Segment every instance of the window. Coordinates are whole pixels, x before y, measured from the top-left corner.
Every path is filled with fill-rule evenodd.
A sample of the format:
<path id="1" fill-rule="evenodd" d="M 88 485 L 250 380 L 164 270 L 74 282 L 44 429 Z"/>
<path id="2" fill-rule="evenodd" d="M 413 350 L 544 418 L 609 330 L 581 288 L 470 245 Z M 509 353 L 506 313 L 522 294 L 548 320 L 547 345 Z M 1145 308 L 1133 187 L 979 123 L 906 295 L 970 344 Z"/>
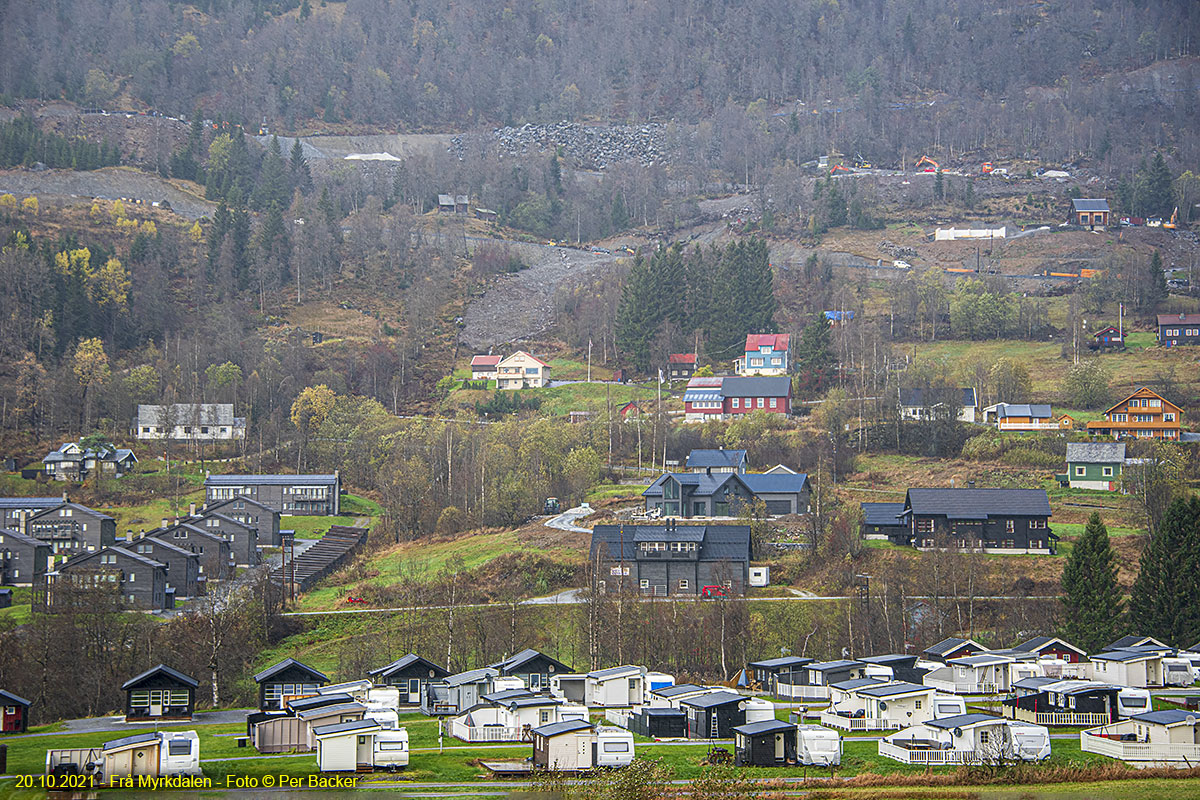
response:
<path id="1" fill-rule="evenodd" d="M 649 579 L 641 579 L 639 582 L 639 589 L 645 590 L 649 588 Z"/>
<path id="2" fill-rule="evenodd" d="M 989 740 L 989 731 L 980 731 L 980 744 L 988 744 Z"/>
<path id="3" fill-rule="evenodd" d="M 136 576 L 136 572 L 131 571 L 127 577 L 127 582 L 131 583 L 135 582 Z"/>
<path id="4" fill-rule="evenodd" d="M 922 700 L 918 699 L 916 700 L 915 701 L 915 710 L 921 710 L 922 708 Z"/>
<path id="5" fill-rule="evenodd" d="M 1083 466 L 1075 466 L 1075 477 L 1081 477 L 1085 476 L 1086 472 L 1086 468 Z"/>
<path id="6" fill-rule="evenodd" d="M 1156 408 L 1161 407 L 1161 400 L 1157 398 L 1151 398 L 1149 401 L 1149 407 Z"/>
<path id="7" fill-rule="evenodd" d="M 1030 540 L 1029 547 L 1031 549 L 1042 549 L 1042 540 L 1038 539 Z"/>
<path id="8" fill-rule="evenodd" d="M 191 741 L 187 739 L 172 739 L 168 741 L 168 754 L 174 756 L 191 755 Z"/>
<path id="9" fill-rule="evenodd" d="M 764 398 L 760 397 L 758 398 L 757 399 L 757 408 L 761 408 L 760 409 L 764 407 Z"/>
<path id="10" fill-rule="evenodd" d="M 732 401 L 732 408 L 736 408 L 735 409 L 739 408 L 739 402 L 740 402 L 739 398 L 733 398 Z"/>
<path id="11" fill-rule="evenodd" d="M 1014 532 L 1015 528 L 1015 521 L 1011 519 L 1007 519 L 1005 524 L 1006 532 L 1010 533 Z"/>
<path id="12" fill-rule="evenodd" d="M 1034 519 L 1029 522 L 1029 529 L 1047 529 L 1047 521 L 1044 519 Z"/>
<path id="13" fill-rule="evenodd" d="M 1114 421 L 1119 422 L 1128 422 L 1128 415 L 1124 413 L 1119 413 L 1114 415 Z"/>
<path id="14" fill-rule="evenodd" d="M 1110 466 L 1103 466 L 1102 469 L 1102 477 L 1113 477 L 1114 473 L 1114 468 Z"/>
<path id="15" fill-rule="evenodd" d="M 777 407 L 777 398 L 771 398 L 769 402 L 769 405 L 771 409 L 776 409 Z"/>
<path id="16" fill-rule="evenodd" d="M 1163 417 L 1164 422 L 1171 422 L 1175 421 L 1175 414 L 1172 412 L 1164 412 Z"/>
<path id="17" fill-rule="evenodd" d="M 607 753 L 619 753 L 628 752 L 629 744 L 628 742 L 603 742 L 603 751 Z"/>
<path id="18" fill-rule="evenodd" d="M 750 358 L 750 365 L 753 367 L 759 367 L 763 366 L 763 358 Z"/>
<path id="19" fill-rule="evenodd" d="M 1007 549 L 1015 549 L 1015 541 L 1012 539 L 1004 539 L 1001 544 L 1001 547 Z"/>
<path id="20" fill-rule="evenodd" d="M 403 751 L 406 747 L 406 743 L 402 741 L 377 741 L 376 746 L 377 750 L 381 751 Z"/>
<path id="21" fill-rule="evenodd" d="M 917 531 L 920 533 L 934 533 L 934 521 L 930 518 L 922 518 L 917 520 Z"/>
<path id="22" fill-rule="evenodd" d="M 678 587 L 679 591 L 689 591 L 689 581 L 686 579 L 680 579 L 678 582 Z"/>

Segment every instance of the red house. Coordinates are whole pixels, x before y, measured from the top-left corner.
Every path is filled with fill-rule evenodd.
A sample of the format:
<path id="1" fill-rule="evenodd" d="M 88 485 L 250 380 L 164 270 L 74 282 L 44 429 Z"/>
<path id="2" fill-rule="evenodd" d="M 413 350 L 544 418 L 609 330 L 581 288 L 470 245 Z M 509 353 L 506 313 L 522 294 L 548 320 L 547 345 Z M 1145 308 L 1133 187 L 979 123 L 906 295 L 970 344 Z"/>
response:
<path id="1" fill-rule="evenodd" d="M 26 732 L 28 723 L 28 713 L 31 702 L 4 690 L 0 690 L 0 733 L 7 734 Z"/>
<path id="2" fill-rule="evenodd" d="M 927 660 L 936 661 L 943 663 L 948 663 L 950 659 L 965 657 L 988 652 L 986 648 L 973 640 L 954 637 L 950 637 L 924 650 L 923 654 Z"/>
<path id="3" fill-rule="evenodd" d="M 1012 652 L 1034 654 L 1040 657 L 1050 657 L 1059 658 L 1069 663 L 1079 663 L 1087 658 L 1086 652 L 1060 638 L 1055 637 L 1039 636 L 1011 648 Z"/>
<path id="4" fill-rule="evenodd" d="M 1111 347 L 1120 348 L 1124 347 L 1124 340 L 1122 332 L 1116 326 L 1108 326 L 1092 334 L 1095 342 L 1091 345 L 1093 349 L 1107 348 Z"/>
<path id="5" fill-rule="evenodd" d="M 791 410 L 791 379 L 786 376 L 754 376 L 750 377 L 733 377 L 693 378 L 689 383 L 684 395 L 685 421 L 700 422 L 712 419 L 728 419 L 736 415 L 759 411 L 789 415 Z"/>

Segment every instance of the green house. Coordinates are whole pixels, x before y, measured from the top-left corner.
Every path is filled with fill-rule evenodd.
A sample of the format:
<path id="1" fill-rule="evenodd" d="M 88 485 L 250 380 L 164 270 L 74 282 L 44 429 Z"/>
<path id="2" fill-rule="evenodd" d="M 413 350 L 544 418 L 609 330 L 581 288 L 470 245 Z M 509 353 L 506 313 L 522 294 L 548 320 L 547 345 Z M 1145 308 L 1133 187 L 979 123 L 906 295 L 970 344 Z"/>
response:
<path id="1" fill-rule="evenodd" d="M 1060 483 L 1071 488 L 1111 491 L 1119 490 L 1125 457 L 1125 443 L 1113 442 L 1111 443 L 1068 443 L 1066 450 L 1067 473 L 1059 476 Z"/>

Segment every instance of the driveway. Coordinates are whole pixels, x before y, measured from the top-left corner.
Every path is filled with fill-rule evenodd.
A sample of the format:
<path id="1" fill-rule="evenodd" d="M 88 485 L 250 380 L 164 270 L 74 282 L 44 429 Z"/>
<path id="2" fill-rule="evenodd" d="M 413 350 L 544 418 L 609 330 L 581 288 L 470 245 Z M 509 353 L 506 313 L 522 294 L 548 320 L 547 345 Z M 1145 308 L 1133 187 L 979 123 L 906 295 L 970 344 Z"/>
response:
<path id="1" fill-rule="evenodd" d="M 549 520 L 544 524 L 548 527 L 571 532 L 590 533 L 590 530 L 579 526 L 574 523 L 579 519 L 593 513 L 593 509 L 580 506 L 568 510 Z"/>

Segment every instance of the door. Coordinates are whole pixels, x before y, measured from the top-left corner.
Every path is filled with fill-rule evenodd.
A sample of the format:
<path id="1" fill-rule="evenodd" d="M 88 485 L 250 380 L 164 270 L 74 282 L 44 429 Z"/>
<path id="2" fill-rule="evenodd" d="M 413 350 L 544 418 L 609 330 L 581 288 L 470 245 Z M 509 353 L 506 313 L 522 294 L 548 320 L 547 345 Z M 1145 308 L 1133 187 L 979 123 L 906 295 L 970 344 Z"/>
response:
<path id="1" fill-rule="evenodd" d="M 584 735 L 576 735 L 576 745 L 577 749 L 576 756 L 576 767 L 582 769 L 592 767 L 590 758 L 591 748 L 590 736 Z"/>
<path id="2" fill-rule="evenodd" d="M 530 673 L 528 682 L 530 690 L 535 692 L 540 690 L 541 680 L 541 675 L 537 673 Z"/>
<path id="3" fill-rule="evenodd" d="M 356 756 L 356 764 L 360 764 L 373 765 L 374 736 L 369 735 L 357 735 Z"/>
<path id="4" fill-rule="evenodd" d="M 419 702 L 420 698 L 420 680 L 417 678 L 410 678 L 408 681 L 408 702 L 411 704 L 415 704 Z"/>
<path id="5" fill-rule="evenodd" d="M 784 735 L 781 733 L 776 733 L 775 738 L 774 757 L 776 762 L 780 762 L 785 759 L 784 746 Z"/>
<path id="6" fill-rule="evenodd" d="M 153 776 L 158 774 L 158 767 L 157 748 L 140 748 L 134 750 L 131 767 L 131 775 L 148 775 Z"/>
<path id="7" fill-rule="evenodd" d="M 149 692 L 150 699 L 149 712 L 150 716 L 162 716 L 166 698 L 166 690 L 154 689 Z"/>

